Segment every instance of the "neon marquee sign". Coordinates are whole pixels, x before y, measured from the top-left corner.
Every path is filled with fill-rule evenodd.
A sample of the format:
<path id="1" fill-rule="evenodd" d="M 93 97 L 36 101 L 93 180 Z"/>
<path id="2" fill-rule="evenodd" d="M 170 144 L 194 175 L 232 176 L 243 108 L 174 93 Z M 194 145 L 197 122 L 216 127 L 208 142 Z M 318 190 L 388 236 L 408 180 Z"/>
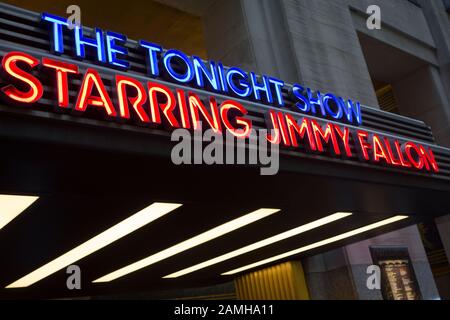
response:
<path id="1" fill-rule="evenodd" d="M 54 79 L 55 93 L 55 107 L 61 111 L 66 110 L 81 115 L 94 108 L 110 119 L 118 121 L 128 120 L 137 122 L 142 125 L 162 125 L 171 128 L 199 129 L 197 124 L 201 121 L 217 133 L 227 131 L 239 138 L 247 138 L 252 128 L 252 122 L 245 107 L 233 97 L 251 100 L 276 106 L 266 114 L 267 127 L 274 130 L 266 136 L 268 141 L 291 148 L 298 148 L 306 152 L 344 158 L 358 158 L 362 161 L 387 166 L 430 172 L 438 172 L 439 168 L 431 149 L 417 142 L 393 138 L 370 132 L 358 127 L 363 122 L 360 103 L 347 100 L 330 93 L 322 94 L 296 84 L 291 87 L 289 93 L 295 100 L 291 108 L 302 113 L 331 119 L 335 121 L 319 121 L 307 116 L 294 117 L 291 113 L 283 112 L 281 108 L 286 107 L 283 95 L 284 81 L 263 75 L 258 77 L 254 72 L 247 73 L 236 67 L 227 68 L 213 61 L 205 62 L 197 57 L 190 57 L 177 50 L 163 50 L 160 46 L 141 40 L 137 44 L 145 54 L 147 61 L 147 79 L 145 83 L 123 72 L 129 69 L 131 63 L 127 61 L 128 51 L 124 45 L 127 40 L 125 35 L 95 28 L 93 37 L 86 36 L 80 26 L 72 31 L 75 57 L 83 60 L 90 54 L 100 64 L 118 69 L 112 84 L 113 92 L 108 92 L 104 80 L 95 68 L 88 68 L 81 73 L 77 64 L 46 57 L 39 59 L 26 53 L 17 51 L 9 52 L 2 57 L 2 70 L 7 84 L 1 88 L 2 96 L 7 102 L 28 106 L 36 105 L 45 93 L 42 78 L 50 76 Z M 68 43 L 64 43 L 63 30 L 68 24 L 65 18 L 43 13 L 42 20 L 51 30 L 51 49 L 54 54 L 64 54 Z M 212 92 L 207 102 L 190 90 L 172 89 L 160 82 L 153 81 L 152 78 L 165 78 L 183 84 L 189 84 Z M 69 99 L 69 78 L 81 75 L 82 79 L 77 89 L 76 99 Z M 229 99 L 218 102 L 213 93 L 228 95 Z"/>

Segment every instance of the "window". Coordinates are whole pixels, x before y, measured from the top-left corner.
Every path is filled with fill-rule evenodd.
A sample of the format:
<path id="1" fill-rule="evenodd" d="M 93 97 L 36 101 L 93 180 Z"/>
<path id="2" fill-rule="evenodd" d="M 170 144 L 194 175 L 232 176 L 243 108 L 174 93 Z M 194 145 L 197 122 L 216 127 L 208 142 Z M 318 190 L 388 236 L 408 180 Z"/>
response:
<path id="1" fill-rule="evenodd" d="M 377 98 L 380 108 L 384 111 L 395 113 L 399 114 L 398 104 L 395 97 L 392 86 L 389 84 L 382 82 L 378 82 L 374 81 L 374 85 Z"/>

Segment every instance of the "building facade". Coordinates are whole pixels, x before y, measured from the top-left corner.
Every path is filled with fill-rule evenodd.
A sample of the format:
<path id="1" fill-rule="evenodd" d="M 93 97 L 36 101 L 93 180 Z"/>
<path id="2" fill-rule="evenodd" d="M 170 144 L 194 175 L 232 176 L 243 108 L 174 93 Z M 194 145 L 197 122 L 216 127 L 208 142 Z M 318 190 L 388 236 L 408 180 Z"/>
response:
<path id="1" fill-rule="evenodd" d="M 351 97 L 366 106 L 421 120 L 431 127 L 436 144 L 450 148 L 450 2 L 440 0 L 332 0 L 228 0 L 161 0 L 132 4 L 126 13 L 113 6 L 79 1 L 84 25 L 115 29 L 119 29 L 135 39 L 146 38 L 159 43 L 166 48 L 175 47 L 189 54 L 279 78 L 291 83 L 299 83 L 322 92 L 336 92 L 345 97 Z M 172 298 L 187 297 L 259 299 L 395 299 L 395 294 L 368 287 L 368 268 L 379 261 L 397 261 L 401 258 L 378 258 L 391 250 L 406 250 L 405 259 L 412 268 L 415 299 L 450 299 L 450 214 L 425 221 L 307 257 L 286 262 L 239 276 L 232 282 L 203 288 L 142 293 L 142 298 Z M 47 11 L 62 15 L 69 2 L 42 1 L 38 4 L 23 0 L 5 2 L 38 12 Z M 371 29 L 366 25 L 370 14 L 366 11 L 372 4 L 379 7 L 381 15 L 381 29 Z M 375 194 L 366 194 L 367 201 L 384 202 Z"/>
<path id="2" fill-rule="evenodd" d="M 214 12 L 224 12 L 219 23 L 205 19 L 206 43 L 210 55 L 229 64 L 238 64 L 244 67 L 279 76 L 291 82 L 297 81 L 323 91 L 331 90 L 355 97 L 367 105 L 376 108 L 385 107 L 376 93 L 384 86 L 390 86 L 399 114 L 423 120 L 432 127 L 437 142 L 449 146 L 450 126 L 450 31 L 448 3 L 440 1 L 345 1 L 244 1 L 216 2 L 207 9 L 206 16 L 212 17 Z M 381 298 L 380 293 L 368 290 L 365 283 L 367 266 L 373 263 L 369 251 L 370 245 L 401 245 L 409 248 L 422 293 L 424 298 L 433 299 L 439 296 L 417 226 L 394 232 L 304 260 L 311 298 L 359 298 L 364 299 Z M 371 5 L 378 5 L 381 10 L 382 27 L 378 30 L 369 30 L 366 24 L 368 18 L 367 9 Z M 448 217 L 443 217 L 436 220 L 448 260 L 450 255 L 447 237 Z M 444 275 L 437 278 L 443 294 L 447 298 L 449 277 Z M 237 48 L 233 56 L 227 55 L 227 48 Z M 222 39 L 218 45 L 216 39 Z"/>

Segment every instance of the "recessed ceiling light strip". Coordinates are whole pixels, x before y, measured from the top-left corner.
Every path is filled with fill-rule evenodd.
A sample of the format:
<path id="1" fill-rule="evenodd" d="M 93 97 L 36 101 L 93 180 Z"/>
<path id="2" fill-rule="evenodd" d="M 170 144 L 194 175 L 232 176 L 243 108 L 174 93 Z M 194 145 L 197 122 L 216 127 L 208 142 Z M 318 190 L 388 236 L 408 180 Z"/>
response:
<path id="1" fill-rule="evenodd" d="M 275 213 L 281 210 L 277 209 L 270 209 L 262 208 L 216 227 L 198 235 L 152 255 L 112 272 L 93 281 L 95 283 L 111 281 L 151 265 L 175 255 L 228 233 Z"/>
<path id="2" fill-rule="evenodd" d="M 364 232 L 392 223 L 402 220 L 409 216 L 398 215 L 357 229 L 355 229 L 347 232 L 324 240 L 310 244 L 306 246 L 283 253 L 248 265 L 235 269 L 222 273 L 222 275 L 231 275 L 266 264 L 294 255 L 322 246 L 345 239 Z"/>
<path id="3" fill-rule="evenodd" d="M 176 209 L 182 204 L 172 203 L 162 203 L 156 202 L 138 212 L 101 233 L 64 254 L 14 282 L 5 288 L 14 288 L 27 287 L 58 271 L 67 266 L 85 257 L 134 231 Z"/>
<path id="4" fill-rule="evenodd" d="M 276 235 L 238 249 L 216 257 L 214 258 L 165 276 L 163 278 L 174 278 L 182 276 L 207 267 L 224 261 L 249 252 L 269 245 L 286 239 L 316 228 L 351 215 L 353 213 L 343 212 L 338 212 L 325 217 L 300 226 Z"/>
<path id="5" fill-rule="evenodd" d="M 9 223 L 26 209 L 38 199 L 38 197 L 34 196 L 11 195 L 1 194 L 0 197 L 0 230 Z"/>

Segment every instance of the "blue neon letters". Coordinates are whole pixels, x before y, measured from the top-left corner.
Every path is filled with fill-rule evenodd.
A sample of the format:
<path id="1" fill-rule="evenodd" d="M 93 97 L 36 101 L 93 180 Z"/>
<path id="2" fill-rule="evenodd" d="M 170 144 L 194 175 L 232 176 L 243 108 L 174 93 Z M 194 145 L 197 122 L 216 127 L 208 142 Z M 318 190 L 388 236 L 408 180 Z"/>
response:
<path id="1" fill-rule="evenodd" d="M 204 75 L 208 81 L 208 82 L 212 89 L 216 91 L 220 91 L 221 89 L 220 85 L 218 81 L 217 69 L 214 61 L 209 61 L 209 68 L 198 56 L 193 56 L 192 59 L 195 72 L 196 84 L 200 87 L 206 87 L 203 78 Z"/>
<path id="2" fill-rule="evenodd" d="M 303 112 L 306 112 L 324 117 L 330 117 L 337 120 L 345 120 L 351 123 L 362 124 L 362 120 L 361 107 L 359 102 L 354 102 L 349 99 L 346 101 L 342 98 L 330 93 L 323 95 L 318 91 L 314 94 L 310 88 L 304 88 L 296 83 L 292 89 L 292 93 L 296 100 L 295 108 Z M 306 96 L 304 93 L 306 90 Z"/>
<path id="3" fill-rule="evenodd" d="M 74 30 L 76 55 L 80 58 L 85 58 L 86 56 L 85 50 L 85 46 L 89 46 L 95 49 L 97 54 L 97 58 L 99 62 L 106 62 L 103 37 L 103 32 L 100 28 L 95 28 L 95 39 L 84 36 L 83 32 L 83 28 L 80 26 L 76 26 Z"/>
<path id="4" fill-rule="evenodd" d="M 106 34 L 106 46 L 107 50 L 108 62 L 113 65 L 118 67 L 128 69 L 129 67 L 129 61 L 121 60 L 117 58 L 117 53 L 126 56 L 128 52 L 127 48 L 124 47 L 117 44 L 116 40 L 124 43 L 128 40 L 126 36 L 115 32 L 108 31 Z"/>
<path id="5" fill-rule="evenodd" d="M 286 105 L 283 97 L 284 81 L 264 75 L 258 75 L 252 72 L 248 73 L 236 67 L 225 68 L 220 62 L 204 61 L 197 56 L 190 57 L 178 50 L 173 49 L 165 51 L 158 45 L 140 39 L 136 47 L 144 53 L 147 64 L 147 74 L 152 77 L 164 76 L 183 84 L 187 84 L 242 98 L 275 105 L 282 107 Z M 87 34 L 84 33 L 83 27 L 79 26 L 72 30 L 68 29 L 67 19 L 46 13 L 42 13 L 41 19 L 51 27 L 52 40 L 51 47 L 52 53 L 63 54 L 65 50 L 63 36 L 65 32 L 72 33 L 75 49 L 75 53 L 78 58 L 83 59 L 87 57 L 116 68 L 128 69 L 131 63 L 127 60 L 128 50 L 125 46 L 127 39 L 125 35 L 97 28 Z M 361 108 L 360 104 L 351 100 L 346 100 L 331 93 L 323 94 L 319 91 L 314 92 L 308 88 L 295 84 L 290 90 L 290 95 L 295 101 L 291 107 L 298 111 L 332 119 L 345 121 L 361 125 L 362 121 Z"/>
<path id="6" fill-rule="evenodd" d="M 47 21 L 52 23 L 53 32 L 52 45 L 52 51 L 56 53 L 60 54 L 64 52 L 63 34 L 63 30 L 62 27 L 64 26 L 68 26 L 68 24 L 67 19 L 46 13 L 41 14 L 41 18 L 43 21 Z"/>
<path id="7" fill-rule="evenodd" d="M 166 52 L 164 56 L 163 61 L 165 69 L 172 78 L 178 82 L 185 83 L 189 82 L 193 79 L 194 75 L 193 69 L 193 65 L 190 59 L 185 54 L 178 50 L 171 49 Z M 180 73 L 173 68 L 172 63 L 172 58 L 176 58 L 177 60 L 182 62 L 182 68 L 185 70 Z"/>
<path id="8" fill-rule="evenodd" d="M 162 48 L 158 45 L 142 40 L 140 40 L 139 43 L 140 47 L 145 48 L 147 51 L 146 57 L 147 57 L 148 74 L 151 76 L 155 77 L 159 75 L 159 70 L 157 56 L 158 53 L 162 52 Z"/>

